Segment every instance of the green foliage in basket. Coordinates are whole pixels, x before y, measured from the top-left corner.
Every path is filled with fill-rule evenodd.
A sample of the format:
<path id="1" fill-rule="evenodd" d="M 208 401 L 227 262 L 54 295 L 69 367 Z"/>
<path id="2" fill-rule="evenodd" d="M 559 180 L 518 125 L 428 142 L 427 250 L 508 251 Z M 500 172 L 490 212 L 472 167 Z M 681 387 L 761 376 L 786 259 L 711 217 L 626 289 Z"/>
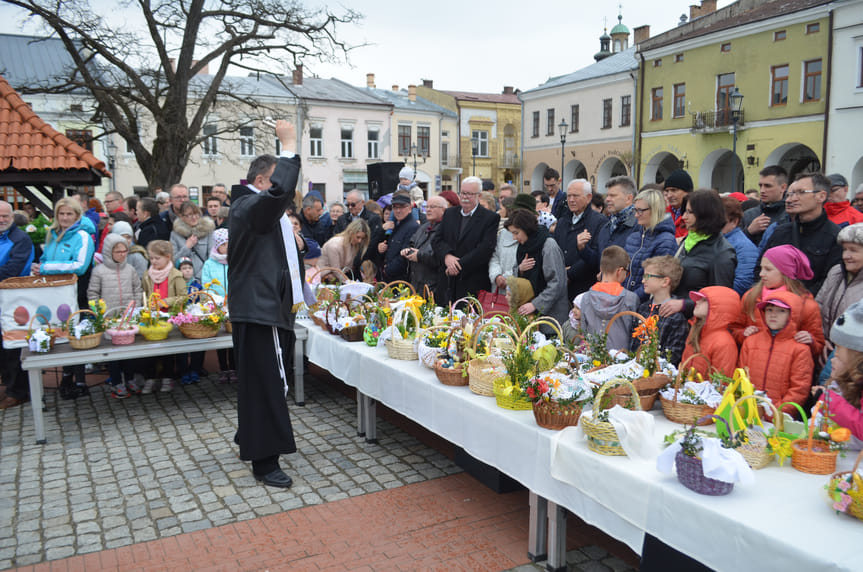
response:
<path id="1" fill-rule="evenodd" d="M 106 326 L 105 314 L 107 310 L 107 305 L 103 299 L 98 300 L 92 300 L 88 301 L 89 309 L 93 312 L 94 316 L 89 320 L 93 325 L 94 331 L 89 333 L 105 332 Z M 81 335 L 87 335 L 83 331 Z"/>

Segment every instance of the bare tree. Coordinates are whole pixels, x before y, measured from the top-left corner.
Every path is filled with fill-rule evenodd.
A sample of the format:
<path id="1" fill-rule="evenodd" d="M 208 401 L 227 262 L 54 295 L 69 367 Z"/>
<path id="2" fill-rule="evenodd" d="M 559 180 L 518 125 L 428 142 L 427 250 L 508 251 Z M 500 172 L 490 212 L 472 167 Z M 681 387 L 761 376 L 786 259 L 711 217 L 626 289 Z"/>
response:
<path id="1" fill-rule="evenodd" d="M 351 9 L 337 15 L 327 10 L 309 10 L 295 0 L 130 0 L 117 7 L 135 12 L 143 22 L 141 29 L 113 27 L 90 6 L 89 0 L 1 0 L 25 10 L 42 21 L 54 37 L 61 39 L 75 66 L 61 82 L 21 89 L 25 92 L 60 93 L 88 89 L 97 103 L 92 122 L 107 125 L 127 142 L 151 188 L 167 188 L 180 179 L 193 149 L 203 141 L 202 128 L 217 99 L 240 100 L 256 109 L 260 104 L 234 91 L 226 77 L 230 65 L 254 73 L 274 73 L 307 61 L 338 61 L 352 49 L 337 38 L 337 25 L 356 22 L 361 16 Z M 151 122 L 155 127 L 155 137 L 149 149 L 142 140 L 142 127 Z M 212 75 L 203 80 L 195 76 L 208 68 Z"/>

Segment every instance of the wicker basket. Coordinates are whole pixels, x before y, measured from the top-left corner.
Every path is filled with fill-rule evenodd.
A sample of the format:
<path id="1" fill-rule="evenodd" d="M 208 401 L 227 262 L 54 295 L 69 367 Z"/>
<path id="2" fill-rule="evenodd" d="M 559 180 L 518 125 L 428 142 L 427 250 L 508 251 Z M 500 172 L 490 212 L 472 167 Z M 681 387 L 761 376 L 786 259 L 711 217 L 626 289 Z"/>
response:
<path id="1" fill-rule="evenodd" d="M 377 294 L 378 301 L 382 304 L 394 301 L 397 297 L 394 290 L 398 287 L 406 287 L 410 292 L 412 297 L 416 295 L 416 289 L 408 282 L 400 280 L 396 280 L 386 284 L 383 288 L 381 288 Z"/>
<path id="2" fill-rule="evenodd" d="M 849 496 L 851 501 L 845 510 L 846 513 L 858 519 L 863 520 L 863 490 L 852 482 L 849 488 L 844 492 Z M 836 472 L 832 476 L 828 486 L 828 491 L 836 488 L 838 480 L 846 480 L 850 475 L 854 475 L 857 471 L 863 457 L 863 450 L 861 450 L 857 457 L 853 468 L 849 471 Z"/>
<path id="3" fill-rule="evenodd" d="M 219 329 L 199 322 L 195 323 L 184 324 L 178 325 L 178 329 L 183 336 L 183 337 L 191 339 L 202 339 L 214 337 L 218 335 Z"/>
<path id="4" fill-rule="evenodd" d="M 226 333 L 232 333 L 232 322 L 228 319 L 224 321 L 224 325 Z"/>
<path id="5" fill-rule="evenodd" d="M 135 340 L 135 336 L 138 332 L 138 326 L 133 325 L 125 329 L 113 328 L 106 330 L 106 332 L 110 337 L 113 345 L 131 345 Z"/>
<path id="6" fill-rule="evenodd" d="M 667 385 L 671 380 L 667 375 L 661 374 L 657 374 L 653 376 L 639 378 L 632 381 L 633 386 L 635 387 L 639 397 L 641 409 L 645 411 L 652 410 L 659 395 L 659 390 Z M 625 387 L 618 386 L 610 391 L 611 397 L 610 408 L 617 404 L 625 407 L 627 401 L 632 398 Z"/>
<path id="7" fill-rule="evenodd" d="M 523 411 L 532 410 L 533 406 L 532 401 L 525 396 L 521 395 L 518 396 L 506 395 L 498 391 L 497 387 L 494 388 L 494 395 L 497 406 L 505 409 L 517 411 Z"/>
<path id="8" fill-rule="evenodd" d="M 386 347 L 390 358 L 408 361 L 418 360 L 418 355 L 416 345 L 417 339 L 411 338 L 402 338 L 396 339 L 394 335 L 386 340 Z M 422 337 L 422 330 L 419 326 L 421 321 L 419 317 L 408 311 L 401 311 L 401 319 L 407 322 L 408 316 L 414 315 L 417 325 L 417 330 L 416 334 L 417 338 Z M 395 329 L 395 319 L 393 326 Z"/>
<path id="9" fill-rule="evenodd" d="M 149 341 L 158 341 L 166 339 L 168 335 L 173 328 L 173 326 L 170 322 L 164 321 L 160 321 L 153 325 L 139 324 L 139 331 L 144 338 Z"/>
<path id="10" fill-rule="evenodd" d="M 102 332 L 97 332 L 92 334 L 84 335 L 79 338 L 75 337 L 72 331 L 72 321 L 75 316 L 79 314 L 88 314 L 96 316 L 94 312 L 87 309 L 83 309 L 71 314 L 66 321 L 66 329 L 69 333 L 68 340 L 70 345 L 73 349 L 80 350 L 92 349 L 98 347 L 103 337 Z"/>
<path id="11" fill-rule="evenodd" d="M 813 474 L 830 474 L 836 471 L 836 458 L 839 452 L 830 450 L 829 443 L 819 440 L 813 439 L 816 413 L 823 402 L 819 401 L 813 410 L 809 423 L 808 439 L 798 439 L 791 442 L 792 452 L 791 463 L 794 468 L 802 472 Z"/>
<path id="12" fill-rule="evenodd" d="M 418 339 L 417 344 L 417 351 L 420 362 L 426 367 L 430 369 L 434 369 L 439 355 L 445 351 L 445 348 L 437 347 L 430 347 L 425 344 L 425 338 L 426 334 L 437 331 L 448 330 L 450 326 L 440 325 L 442 326 L 433 326 L 423 329 L 423 336 Z"/>
<path id="13" fill-rule="evenodd" d="M 697 457 L 692 457 L 684 454 L 682 450 L 677 453 L 675 460 L 678 479 L 683 485 L 697 493 L 712 496 L 719 496 L 728 494 L 733 490 L 734 484 L 725 482 L 710 478 L 705 476 L 703 472 L 702 460 Z M 723 418 L 715 415 L 710 417 L 723 421 L 727 426 L 727 421 Z M 695 425 L 693 424 L 688 430 L 689 432 L 694 431 Z"/>
<path id="14" fill-rule="evenodd" d="M 752 427 L 740 429 L 745 438 L 744 443 L 737 448 L 752 469 L 757 470 L 761 469 L 767 466 L 774 457 L 774 453 L 770 451 L 767 439 L 767 434 Z M 747 400 L 752 399 L 767 405 L 773 410 L 774 420 L 781 416 L 773 405 L 770 400 L 760 396 L 752 395 L 747 395 L 737 400 L 732 407 L 730 411 L 732 412 L 736 411 L 737 407 Z M 727 423 L 730 428 L 733 427 L 731 423 Z"/>
<path id="15" fill-rule="evenodd" d="M 450 386 L 464 386 L 468 385 L 468 379 L 466 375 L 464 375 L 464 364 L 454 364 L 454 366 L 450 368 L 443 367 L 439 359 L 434 366 L 435 373 L 438 379 L 442 384 Z"/>
<path id="16" fill-rule="evenodd" d="M 29 323 L 28 327 L 28 331 L 33 331 L 33 323 L 37 318 L 41 318 L 46 325 L 50 327 L 50 322 L 44 315 L 40 314 L 34 314 Z M 56 344 L 57 335 L 56 328 L 54 333 L 50 334 L 48 345 L 48 351 L 53 350 Z M 29 333 L 28 338 L 29 340 Z"/>
<path id="17" fill-rule="evenodd" d="M 503 362 L 499 357 L 493 356 L 472 359 L 468 365 L 468 371 L 469 387 L 472 392 L 478 395 L 487 396 L 491 397 L 495 395 L 494 390 L 494 384 L 496 379 L 506 378 L 505 368 Z"/>
<path id="18" fill-rule="evenodd" d="M 674 387 L 674 396 L 670 400 L 659 396 L 663 412 L 667 419 L 675 423 L 687 425 L 694 423 L 701 425 L 708 425 L 713 422 L 709 415 L 712 414 L 715 408 L 705 405 L 701 405 L 682 403 L 678 402 L 677 398 L 679 389 L 684 377 L 686 369 L 690 361 L 697 357 L 708 358 L 702 354 L 696 353 L 691 356 L 680 365 L 678 375 L 675 380 Z"/>
<path id="19" fill-rule="evenodd" d="M 622 384 L 629 387 L 632 397 L 637 401 L 638 394 L 635 388 L 629 380 L 617 379 L 608 381 L 601 387 L 594 400 L 592 409 L 593 417 L 581 417 L 581 425 L 587 438 L 588 449 L 598 453 L 609 456 L 625 456 L 626 454 L 619 442 L 619 438 L 613 425 L 606 421 L 597 421 L 596 417 L 601 411 L 600 404 L 606 392 L 610 389 Z M 640 410 L 640 403 L 635 410 Z"/>
<path id="20" fill-rule="evenodd" d="M 533 403 L 533 412 L 536 423 L 541 427 L 554 430 L 560 430 L 569 426 L 576 426 L 581 415 L 582 409 L 580 403 L 573 403 L 569 405 L 562 406 L 555 401 L 546 401 L 542 400 Z"/>

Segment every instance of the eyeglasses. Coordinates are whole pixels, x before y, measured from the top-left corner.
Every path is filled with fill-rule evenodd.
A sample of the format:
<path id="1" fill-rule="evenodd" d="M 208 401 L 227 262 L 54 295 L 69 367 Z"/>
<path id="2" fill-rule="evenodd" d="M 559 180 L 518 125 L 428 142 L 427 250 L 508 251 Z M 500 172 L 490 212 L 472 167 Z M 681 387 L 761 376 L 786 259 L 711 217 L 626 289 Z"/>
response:
<path id="1" fill-rule="evenodd" d="M 128 254 L 128 250 L 126 249 L 122 249 L 124 250 L 114 250 L 113 249 L 112 254 L 117 255 L 124 255 Z"/>
<path id="2" fill-rule="evenodd" d="M 643 280 L 648 280 L 652 278 L 662 279 L 667 277 L 666 276 L 655 274 L 648 273 L 644 273 L 643 276 Z"/>
<path id="3" fill-rule="evenodd" d="M 651 210 L 650 207 L 645 208 L 641 208 L 633 207 L 634 212 L 638 214 L 642 214 Z"/>
<path id="4" fill-rule="evenodd" d="M 832 187 L 831 188 L 831 192 L 836 192 L 841 190 L 845 188 L 843 185 L 837 185 Z"/>
<path id="5" fill-rule="evenodd" d="M 461 196 L 472 197 L 477 196 L 481 193 L 479 192 L 469 192 L 461 190 L 459 192 L 460 197 Z"/>
<path id="6" fill-rule="evenodd" d="M 200 216 L 200 214 L 196 213 L 187 213 L 180 215 L 184 218 L 199 218 Z"/>
<path id="7" fill-rule="evenodd" d="M 814 189 L 798 189 L 796 190 L 791 190 L 787 191 L 787 197 L 801 197 L 806 194 L 816 193 L 821 191 Z"/>
<path id="8" fill-rule="evenodd" d="M 353 207 L 361 204 L 362 203 L 358 201 L 356 202 L 346 202 L 346 205 L 349 207 Z"/>

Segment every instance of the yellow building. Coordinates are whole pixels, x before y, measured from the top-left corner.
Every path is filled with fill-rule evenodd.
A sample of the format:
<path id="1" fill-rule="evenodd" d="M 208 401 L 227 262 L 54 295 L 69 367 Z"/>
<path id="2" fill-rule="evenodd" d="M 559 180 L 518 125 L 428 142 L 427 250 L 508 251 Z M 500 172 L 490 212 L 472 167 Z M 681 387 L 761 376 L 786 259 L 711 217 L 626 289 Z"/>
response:
<path id="1" fill-rule="evenodd" d="M 513 87 L 505 87 L 501 94 L 443 91 L 434 89 L 431 80 L 423 80 L 423 86 L 417 86 L 417 95 L 458 114 L 458 133 L 454 135 L 458 146 L 450 152 L 455 154 L 443 174 L 444 185 L 451 184 L 457 191 L 459 180 L 467 176 L 474 175 L 493 181 L 496 188 L 506 181 L 518 185 L 520 177 L 520 164 L 518 153 L 521 142 L 521 103 Z"/>
<path id="2" fill-rule="evenodd" d="M 828 97 L 830 19 L 828 0 L 741 0 L 716 11 L 716 0 L 703 0 L 700 6 L 691 6 L 691 21 L 638 44 L 640 67 L 638 141 L 639 184 L 662 182 L 671 171 L 683 166 L 692 176 L 696 188 L 714 188 L 723 193 L 757 187 L 758 173 L 766 165 L 781 164 L 792 175 L 805 170 L 819 170 L 823 159 L 825 103 Z M 743 95 L 738 113 L 732 106 Z"/>

